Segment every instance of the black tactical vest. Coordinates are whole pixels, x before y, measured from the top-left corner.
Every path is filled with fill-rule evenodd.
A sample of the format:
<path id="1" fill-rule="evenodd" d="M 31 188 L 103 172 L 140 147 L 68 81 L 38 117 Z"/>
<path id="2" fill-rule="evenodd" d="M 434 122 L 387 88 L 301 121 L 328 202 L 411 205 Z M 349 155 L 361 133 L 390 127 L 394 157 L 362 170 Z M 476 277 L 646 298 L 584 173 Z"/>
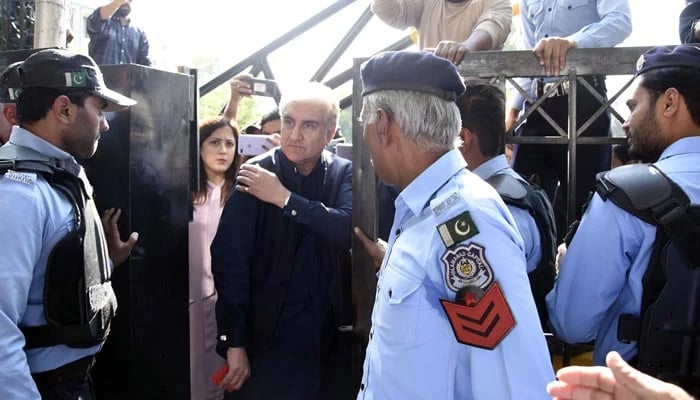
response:
<path id="1" fill-rule="evenodd" d="M 89 347 L 104 342 L 109 332 L 110 322 L 116 311 L 117 302 L 109 280 L 111 272 L 105 238 L 100 219 L 92 199 L 87 192 L 84 183 L 77 177 L 64 169 L 64 161 L 48 157 L 31 149 L 9 143 L 0 148 L 0 174 L 5 174 L 8 170 L 41 174 L 53 188 L 64 195 L 73 204 L 75 227 L 52 248 L 47 263 L 44 286 L 44 312 L 48 325 L 32 327 L 20 327 L 26 339 L 25 349 L 53 346 L 61 344 L 76 348 Z"/>
<path id="2" fill-rule="evenodd" d="M 555 277 L 556 237 L 556 227 L 552 207 L 544 190 L 536 186 L 525 183 L 508 174 L 496 174 L 485 180 L 495 188 L 505 203 L 528 211 L 535 221 L 540 236 L 541 258 L 536 268 L 528 274 L 531 289 L 542 327 L 545 332 L 550 331 L 548 327 L 548 314 L 545 299 L 546 295 L 553 288 Z"/>
<path id="3" fill-rule="evenodd" d="M 700 394 L 700 207 L 690 205 L 689 199 L 683 190 L 655 166 L 646 164 L 620 167 L 598 175 L 596 190 L 603 200 L 608 200 L 640 219 L 658 227 L 649 263 L 642 282 L 643 288 L 641 307 L 639 315 L 620 315 L 617 336 L 618 340 L 625 343 L 638 342 L 637 366 L 640 370 L 664 380 L 678 384 L 696 396 Z"/>

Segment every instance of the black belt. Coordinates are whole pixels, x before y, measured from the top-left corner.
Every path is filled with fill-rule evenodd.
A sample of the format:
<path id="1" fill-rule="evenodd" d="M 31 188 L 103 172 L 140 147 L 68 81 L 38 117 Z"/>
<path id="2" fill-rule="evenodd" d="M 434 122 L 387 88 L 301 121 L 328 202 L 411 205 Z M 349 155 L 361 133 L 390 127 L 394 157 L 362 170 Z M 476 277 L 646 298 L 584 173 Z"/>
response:
<path id="1" fill-rule="evenodd" d="M 66 381 L 70 381 L 87 380 L 91 369 L 94 366 L 95 360 L 94 354 L 77 360 L 52 370 L 32 374 L 32 377 L 40 391 L 44 388 L 49 388 Z"/>
<path id="2" fill-rule="evenodd" d="M 549 82 L 538 80 L 535 83 L 535 93 L 538 98 L 544 95 L 553 87 L 557 85 L 557 81 Z M 569 80 L 563 80 L 547 98 L 563 96 L 568 96 L 569 92 Z M 605 77 L 593 75 L 591 76 L 585 76 L 582 78 L 596 88 L 602 88 L 605 82 Z"/>

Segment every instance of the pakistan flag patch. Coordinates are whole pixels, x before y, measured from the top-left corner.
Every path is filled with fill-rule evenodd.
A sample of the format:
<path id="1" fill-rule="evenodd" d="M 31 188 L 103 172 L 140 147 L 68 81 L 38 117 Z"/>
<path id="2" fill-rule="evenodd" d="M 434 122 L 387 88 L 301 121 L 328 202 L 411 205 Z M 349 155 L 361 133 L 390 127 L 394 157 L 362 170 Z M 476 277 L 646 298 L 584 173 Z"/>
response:
<path id="1" fill-rule="evenodd" d="M 476 225 L 472 219 L 469 212 L 466 211 L 461 214 L 438 226 L 437 229 L 443 242 L 447 248 L 449 248 L 456 244 L 464 241 L 478 234 L 479 232 Z"/>

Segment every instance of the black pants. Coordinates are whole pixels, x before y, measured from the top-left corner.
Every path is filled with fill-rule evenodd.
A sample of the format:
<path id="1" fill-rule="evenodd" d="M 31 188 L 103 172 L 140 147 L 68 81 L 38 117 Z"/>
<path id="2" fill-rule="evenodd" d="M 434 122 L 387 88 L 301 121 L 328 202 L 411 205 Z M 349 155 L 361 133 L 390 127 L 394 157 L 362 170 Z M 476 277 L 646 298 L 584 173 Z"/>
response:
<path id="1" fill-rule="evenodd" d="M 320 305 L 311 303 L 283 305 L 277 323 L 277 330 L 269 346 L 250 354 L 251 376 L 239 390 L 224 395 L 225 400 L 324 400 L 325 384 L 328 380 L 327 374 L 330 370 L 328 356 L 335 332 L 326 304 Z"/>
<path id="2" fill-rule="evenodd" d="M 40 393 L 42 400 L 95 400 L 95 395 L 91 377 L 89 373 L 94 363 L 94 356 L 88 356 L 65 365 L 56 369 L 44 372 L 37 373 L 32 375 L 35 382 Z"/>
<path id="3" fill-rule="evenodd" d="M 566 145 L 535 144 L 518 144 L 513 155 L 513 169 L 528 178 L 533 178 L 547 193 L 555 208 L 559 240 L 564 236 L 567 227 L 566 212 L 568 185 L 568 149 Z M 611 145 L 582 145 L 578 144 L 576 154 L 576 187 L 575 196 L 576 218 L 580 219 L 583 207 L 595 185 L 596 173 L 610 169 Z M 542 136 L 558 136 L 558 132 L 535 110 L 515 134 L 519 136 L 533 137 Z M 581 85 L 577 87 L 577 127 L 581 127 L 597 110 L 602 105 Z M 547 98 L 541 106 L 566 132 L 568 126 L 568 95 Z M 608 111 L 601 114 L 579 137 L 606 137 L 610 135 L 610 115 Z M 606 91 L 604 79 L 600 77 L 587 77 L 586 79 L 600 93 L 605 95 Z"/>
<path id="4" fill-rule="evenodd" d="M 45 387 L 41 387 L 39 388 L 42 400 L 94 400 L 95 398 L 91 380 L 89 379 L 83 378 L 81 379 L 67 379 L 59 383 Z"/>

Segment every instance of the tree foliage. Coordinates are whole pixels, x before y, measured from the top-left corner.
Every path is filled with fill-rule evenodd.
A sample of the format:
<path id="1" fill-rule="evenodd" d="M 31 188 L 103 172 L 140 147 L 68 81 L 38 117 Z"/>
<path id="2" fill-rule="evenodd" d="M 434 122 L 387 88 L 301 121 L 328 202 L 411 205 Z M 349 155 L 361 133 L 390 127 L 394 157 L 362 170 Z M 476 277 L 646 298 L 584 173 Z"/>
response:
<path id="1" fill-rule="evenodd" d="M 0 0 L 0 51 L 29 49 L 33 48 L 35 15 L 35 4 L 34 0 Z"/>

